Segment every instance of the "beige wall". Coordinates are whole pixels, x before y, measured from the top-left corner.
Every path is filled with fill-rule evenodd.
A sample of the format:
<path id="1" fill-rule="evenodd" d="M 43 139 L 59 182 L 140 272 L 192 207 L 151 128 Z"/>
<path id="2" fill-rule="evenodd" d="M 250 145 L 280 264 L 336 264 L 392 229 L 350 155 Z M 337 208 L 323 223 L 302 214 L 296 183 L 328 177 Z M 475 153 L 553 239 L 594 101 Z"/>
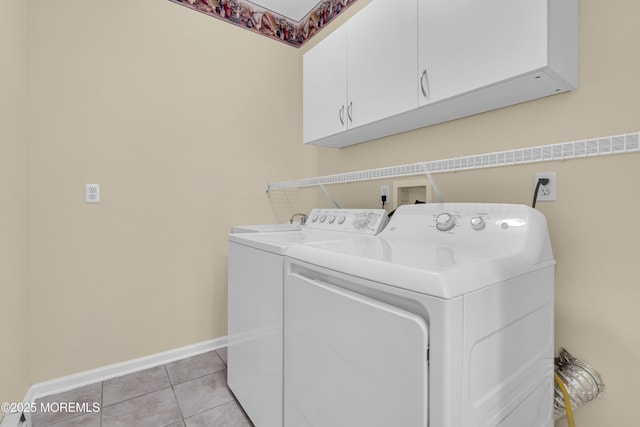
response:
<path id="1" fill-rule="evenodd" d="M 28 175 L 26 95 L 26 2 L 3 2 L 0 15 L 3 70 L 6 63 L 13 78 L 2 80 L 1 112 L 11 125 L 0 127 L 2 194 L 0 205 L 9 219 L 0 231 L 12 248 L 1 259 L 12 268 L 0 270 L 3 303 L 2 320 L 30 323 L 30 352 L 24 334 L 12 330 L 8 340 L 17 350 L 0 354 L 0 400 L 20 400 L 31 383 L 226 335 L 226 234 L 231 224 L 283 221 L 293 212 L 328 203 L 316 189 L 264 194 L 262 183 L 564 141 L 640 130 L 637 101 L 640 86 L 639 27 L 634 23 L 640 7 L 634 0 L 581 0 L 580 90 L 340 150 L 318 149 L 301 145 L 301 52 L 166 1 L 145 0 L 97 2 L 74 0 L 31 0 L 30 53 L 31 208 L 26 198 Z M 549 221 L 557 264 L 557 343 L 596 366 L 608 386 L 605 396 L 576 412 L 580 427 L 624 424 L 635 419 L 633 398 L 639 377 L 640 347 L 635 329 L 640 317 L 633 304 L 640 296 L 637 285 L 640 232 L 632 223 L 640 204 L 636 183 L 640 181 L 640 154 L 439 175 L 435 175 L 447 200 L 530 203 L 534 171 L 558 172 L 558 202 L 538 205 Z M 378 206 L 379 182 L 330 188 L 344 206 Z M 84 183 L 101 183 L 102 203 L 88 206 L 83 200 Z M 31 212 L 30 263 L 27 268 L 27 213 Z M 26 316 L 28 270 L 31 275 L 30 317 Z"/>
<path id="2" fill-rule="evenodd" d="M 640 341 L 637 328 L 640 323 L 640 310 L 636 307 L 640 297 L 639 277 L 640 229 L 634 223 L 640 208 L 640 153 L 618 156 L 434 175 L 447 201 L 478 201 L 531 204 L 535 172 L 557 171 L 558 201 L 553 203 L 539 203 L 538 207 L 547 217 L 557 264 L 556 285 L 556 343 L 592 364 L 603 376 L 608 390 L 603 397 L 576 411 L 576 423 L 582 427 L 634 424 L 637 419 L 636 398 L 640 375 Z M 580 21 L 580 86 L 577 92 L 560 95 L 340 150 L 322 149 L 318 160 L 320 175 L 431 160 L 639 131 L 640 57 L 639 53 L 640 28 L 636 22 L 640 12 L 640 3 L 632 0 L 581 0 Z M 330 187 L 334 196 L 346 206 L 379 206 L 379 185 L 388 181 Z M 566 426 L 564 418 L 555 425 Z"/>
<path id="3" fill-rule="evenodd" d="M 278 180 L 315 173 L 312 151 L 298 143 L 301 132 L 299 51 L 290 47 L 164 0 L 63 1 L 33 0 L 31 17 L 32 147 L 32 306 L 31 367 L 33 383 L 226 335 L 226 236 L 232 224 L 285 221 L 293 211 L 308 211 L 310 204 L 297 192 L 266 197 L 263 186 L 268 177 Z M 103 202 L 96 205 L 84 204 L 84 183 L 100 183 Z"/>
<path id="4" fill-rule="evenodd" d="M 2 328 L 0 354 L 0 402 L 21 402 L 29 385 L 28 346 L 28 241 L 29 195 L 28 173 L 29 157 L 28 134 L 28 30 L 28 4 L 21 0 L 0 1 L 0 75 L 0 205 L 0 324 Z M 0 411 L 0 420 L 4 415 Z"/>

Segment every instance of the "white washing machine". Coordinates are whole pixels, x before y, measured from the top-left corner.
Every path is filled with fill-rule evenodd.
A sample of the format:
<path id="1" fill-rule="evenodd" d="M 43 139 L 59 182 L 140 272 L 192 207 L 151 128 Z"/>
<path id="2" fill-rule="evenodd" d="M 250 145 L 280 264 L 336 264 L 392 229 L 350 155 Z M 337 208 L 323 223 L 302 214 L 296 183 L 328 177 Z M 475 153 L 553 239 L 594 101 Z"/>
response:
<path id="1" fill-rule="evenodd" d="M 284 256 L 288 248 L 295 244 L 326 241 L 338 241 L 353 235 L 375 235 L 385 226 L 388 214 L 382 209 L 367 210 L 355 209 L 313 209 L 310 214 L 306 224 L 296 231 L 288 231 L 229 234 L 228 242 L 228 384 L 245 411 L 257 427 L 283 427 L 283 310 Z M 273 226 L 260 228 L 273 231 Z"/>
<path id="2" fill-rule="evenodd" d="M 284 308 L 285 427 L 494 427 L 553 427 L 553 376 L 554 262 L 544 215 L 526 206 L 489 204 L 430 204 L 401 206 L 378 237 L 358 236 L 345 240 L 294 245 L 287 252 Z"/>

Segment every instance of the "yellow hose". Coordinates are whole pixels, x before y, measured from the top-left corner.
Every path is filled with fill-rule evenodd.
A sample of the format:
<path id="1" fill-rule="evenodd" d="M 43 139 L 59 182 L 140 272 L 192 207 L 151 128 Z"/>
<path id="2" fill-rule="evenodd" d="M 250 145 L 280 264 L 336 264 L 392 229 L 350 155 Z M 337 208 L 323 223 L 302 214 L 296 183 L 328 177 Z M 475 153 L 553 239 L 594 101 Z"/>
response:
<path id="1" fill-rule="evenodd" d="M 564 398 L 565 406 L 566 413 L 568 421 L 568 427 L 575 427 L 575 423 L 571 407 L 570 399 L 566 388 L 562 380 L 558 375 L 554 373 L 555 382 L 557 383 L 561 390 Z"/>

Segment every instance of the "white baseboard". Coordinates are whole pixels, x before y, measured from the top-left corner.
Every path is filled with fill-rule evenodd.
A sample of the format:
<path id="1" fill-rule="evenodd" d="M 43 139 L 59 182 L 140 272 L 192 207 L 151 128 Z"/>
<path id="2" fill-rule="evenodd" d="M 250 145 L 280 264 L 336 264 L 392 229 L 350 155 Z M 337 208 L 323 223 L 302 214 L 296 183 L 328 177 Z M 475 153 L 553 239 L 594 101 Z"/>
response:
<path id="1" fill-rule="evenodd" d="M 6 413 L 0 424 L 0 427 L 22 427 L 27 425 L 26 422 L 21 422 L 21 414 L 19 413 Z"/>
<path id="2" fill-rule="evenodd" d="M 22 403 L 32 403 L 39 398 L 63 392 L 87 385 L 162 365 L 224 347 L 227 345 L 227 336 L 215 339 L 135 359 L 106 366 L 35 384 L 30 387 Z M 0 427 L 28 427 L 30 423 L 20 423 L 21 413 L 8 413 L 3 417 Z"/>

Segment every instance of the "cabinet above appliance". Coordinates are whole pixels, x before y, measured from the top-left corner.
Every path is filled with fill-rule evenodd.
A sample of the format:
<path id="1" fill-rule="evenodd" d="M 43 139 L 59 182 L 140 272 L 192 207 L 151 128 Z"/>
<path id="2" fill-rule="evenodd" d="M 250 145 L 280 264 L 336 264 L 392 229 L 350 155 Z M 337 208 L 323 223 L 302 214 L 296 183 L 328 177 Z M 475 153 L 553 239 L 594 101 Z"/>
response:
<path id="1" fill-rule="evenodd" d="M 576 89 L 578 77 L 578 0 L 375 0 L 304 55 L 303 89 L 304 93 L 303 138 L 305 143 L 339 148 Z"/>

